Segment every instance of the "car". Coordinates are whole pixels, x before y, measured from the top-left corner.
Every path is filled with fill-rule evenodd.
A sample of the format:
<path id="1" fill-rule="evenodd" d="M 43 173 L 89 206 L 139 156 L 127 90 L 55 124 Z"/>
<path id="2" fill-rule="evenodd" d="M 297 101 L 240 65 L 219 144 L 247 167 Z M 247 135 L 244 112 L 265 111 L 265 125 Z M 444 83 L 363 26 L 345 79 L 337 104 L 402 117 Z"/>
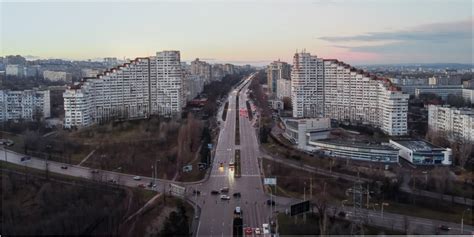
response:
<path id="1" fill-rule="evenodd" d="M 254 230 L 256 235 L 260 235 L 261 233 L 261 232 L 260 228 L 255 228 L 255 230 Z"/>
<path id="2" fill-rule="evenodd" d="M 220 162 L 220 167 L 223 168 L 224 164 L 223 166 L 223 162 Z"/>
<path id="3" fill-rule="evenodd" d="M 451 229 L 451 227 L 445 225 L 441 225 L 440 224 L 439 229 L 446 231 L 452 230 Z"/>
<path id="4" fill-rule="evenodd" d="M 242 213 L 242 211 L 240 207 L 238 205 L 236 208 L 235 206 L 234 214 L 235 214 L 240 216 Z"/>
<path id="5" fill-rule="evenodd" d="M 267 203 L 267 205 L 275 206 L 275 201 L 268 199 L 266 203 Z"/>
<path id="6" fill-rule="evenodd" d="M 220 192 L 215 190 L 212 190 L 211 193 L 211 195 L 216 195 L 220 194 Z"/>
<path id="7" fill-rule="evenodd" d="M 27 156 L 21 158 L 21 162 L 29 160 L 31 160 L 31 157 Z"/>
<path id="8" fill-rule="evenodd" d="M 151 186 L 152 188 L 154 184 L 152 183 L 154 182 L 149 182 L 151 183 L 147 184 L 147 187 L 151 188 Z"/>
<path id="9" fill-rule="evenodd" d="M 221 195 L 220 198 L 222 200 L 230 200 L 230 196 L 226 195 Z"/>
<path id="10" fill-rule="evenodd" d="M 228 187 L 224 187 L 220 189 L 220 192 L 223 193 L 228 193 L 229 192 L 229 188 Z"/>
<path id="11" fill-rule="evenodd" d="M 239 197 L 241 197 L 241 193 L 239 192 L 235 192 L 237 193 L 233 193 L 233 197 L 241 198 Z"/>
<path id="12" fill-rule="evenodd" d="M 194 189 L 193 192 L 193 194 L 198 195 L 199 195 L 202 193 L 198 190 Z"/>
<path id="13" fill-rule="evenodd" d="M 66 166 L 61 166 L 61 169 L 68 169 L 68 167 Z"/>
<path id="14" fill-rule="evenodd" d="M 270 227 L 268 223 L 264 223 L 263 225 L 262 223 L 262 228 L 264 236 L 265 235 L 270 234 Z"/>
<path id="15" fill-rule="evenodd" d="M 94 169 L 90 171 L 92 172 L 90 173 L 98 173 L 98 170 Z"/>
<path id="16" fill-rule="evenodd" d="M 345 218 L 347 214 L 343 211 L 340 211 L 338 214 L 339 217 L 344 218 Z"/>
<path id="17" fill-rule="evenodd" d="M 244 231 L 246 235 L 252 235 L 253 232 L 251 227 L 246 227 Z"/>
<path id="18" fill-rule="evenodd" d="M 141 180 L 141 177 L 140 176 L 136 176 L 132 178 L 135 180 Z"/>

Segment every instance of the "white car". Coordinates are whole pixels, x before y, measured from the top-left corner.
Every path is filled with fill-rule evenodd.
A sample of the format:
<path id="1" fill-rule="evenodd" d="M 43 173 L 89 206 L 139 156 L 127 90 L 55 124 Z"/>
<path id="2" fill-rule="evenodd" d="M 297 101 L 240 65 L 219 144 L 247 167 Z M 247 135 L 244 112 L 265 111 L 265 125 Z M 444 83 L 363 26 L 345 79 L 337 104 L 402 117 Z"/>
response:
<path id="1" fill-rule="evenodd" d="M 270 234 L 270 227 L 268 223 L 263 223 L 265 224 L 262 224 L 263 233 L 264 235 L 269 234 Z"/>
<path id="2" fill-rule="evenodd" d="M 221 200 L 230 200 L 230 196 L 226 195 L 222 195 L 220 196 Z"/>
<path id="3" fill-rule="evenodd" d="M 260 235 L 261 233 L 261 232 L 260 228 L 255 228 L 255 233 L 256 235 Z"/>
<path id="4" fill-rule="evenodd" d="M 136 176 L 132 179 L 137 180 L 141 180 L 141 177 L 140 176 Z"/>

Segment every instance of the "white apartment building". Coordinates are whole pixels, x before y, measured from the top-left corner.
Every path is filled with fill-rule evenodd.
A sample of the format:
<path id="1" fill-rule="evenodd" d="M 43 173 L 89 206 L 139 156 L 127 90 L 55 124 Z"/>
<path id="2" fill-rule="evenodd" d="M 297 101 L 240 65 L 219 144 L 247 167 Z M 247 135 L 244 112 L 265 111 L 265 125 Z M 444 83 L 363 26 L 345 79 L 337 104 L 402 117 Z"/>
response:
<path id="1" fill-rule="evenodd" d="M 466 102 L 468 102 L 472 104 L 474 104 L 474 89 L 462 89 L 462 96 Z"/>
<path id="2" fill-rule="evenodd" d="M 337 120 L 371 125 L 379 128 L 389 135 L 397 136 L 407 134 L 407 116 L 409 95 L 404 94 L 387 79 L 379 78 L 352 67 L 342 62 L 332 59 L 326 60 L 304 52 L 295 54 L 293 67 L 291 75 L 291 94 L 293 109 L 293 116 L 298 118 L 311 117 L 326 117 Z"/>
<path id="3" fill-rule="evenodd" d="M 125 120 L 145 118 L 153 114 L 170 116 L 179 114 L 184 105 L 183 76 L 181 68 L 180 51 L 162 51 L 151 57 L 139 58 L 107 71 L 94 78 L 86 78 L 67 89 L 63 94 L 64 100 L 65 115 L 64 128 L 77 128 L 89 126 L 96 123 L 101 123 L 112 120 Z"/>
<path id="4" fill-rule="evenodd" d="M 282 79 L 284 79 L 289 80 L 290 78 L 291 66 L 287 63 L 279 60 L 273 62 L 268 65 L 267 70 L 267 81 L 269 90 L 273 93 L 277 93 L 278 89 L 278 81 Z"/>
<path id="5" fill-rule="evenodd" d="M 286 79 L 281 79 L 277 81 L 277 98 L 282 99 L 286 97 L 290 98 L 291 96 L 291 81 Z"/>
<path id="6" fill-rule="evenodd" d="M 32 90 L 16 91 L 4 90 L 0 90 L 0 121 L 3 122 L 13 120 L 25 120 L 30 121 L 36 119 L 42 119 L 50 117 L 50 95 L 49 90 L 40 90 L 34 89 Z"/>
<path id="7" fill-rule="evenodd" d="M 428 105 L 428 126 L 430 130 L 436 132 L 440 132 L 446 134 L 449 138 L 457 140 L 468 140 L 474 142 L 474 110 L 471 108 L 463 108 L 459 109 L 446 106 L 434 105 Z"/>
<path id="8" fill-rule="evenodd" d="M 43 73 L 43 75 L 44 79 L 52 81 L 58 81 L 71 82 L 72 80 L 72 75 L 73 74 L 62 71 L 53 71 L 45 70 Z"/>

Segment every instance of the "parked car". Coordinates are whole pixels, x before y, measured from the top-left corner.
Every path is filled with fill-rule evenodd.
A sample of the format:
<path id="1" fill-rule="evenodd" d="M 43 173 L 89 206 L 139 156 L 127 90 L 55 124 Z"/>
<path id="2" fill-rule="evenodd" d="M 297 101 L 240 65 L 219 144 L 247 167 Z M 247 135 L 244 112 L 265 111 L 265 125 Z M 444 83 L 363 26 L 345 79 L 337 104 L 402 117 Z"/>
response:
<path id="1" fill-rule="evenodd" d="M 61 169 L 68 169 L 68 167 L 66 166 L 61 166 Z"/>
<path id="2" fill-rule="evenodd" d="M 211 195 L 216 195 L 220 194 L 220 192 L 215 190 L 212 190 L 211 193 Z"/>
<path id="3" fill-rule="evenodd" d="M 198 195 L 199 195 L 202 193 L 198 190 L 194 189 L 193 192 L 193 194 Z"/>
<path id="4" fill-rule="evenodd" d="M 31 160 L 31 157 L 27 156 L 21 158 L 21 162 L 29 160 Z"/>
<path id="5" fill-rule="evenodd" d="M 235 192 L 237 193 L 233 193 L 233 197 L 241 198 L 239 197 L 241 197 L 241 193 L 239 192 Z"/>
<path id="6" fill-rule="evenodd" d="M 141 180 L 141 177 L 139 176 L 136 176 L 132 179 L 139 181 L 137 180 Z"/>
<path id="7" fill-rule="evenodd" d="M 230 196 L 226 195 L 222 195 L 220 196 L 221 200 L 230 200 Z"/>
<path id="8" fill-rule="evenodd" d="M 275 201 L 268 199 L 266 203 L 267 203 L 267 205 L 275 206 Z"/>
<path id="9" fill-rule="evenodd" d="M 240 216 L 242 213 L 242 211 L 240 207 L 238 205 L 236 208 L 235 206 L 234 214 L 235 214 Z"/>
<path id="10" fill-rule="evenodd" d="M 262 223 L 263 234 L 265 235 L 270 234 L 270 227 L 268 223 L 264 223 L 263 225 Z"/>
<path id="11" fill-rule="evenodd" d="M 256 235 L 260 235 L 261 233 L 261 232 L 260 228 L 255 228 L 255 233 Z"/>
<path id="12" fill-rule="evenodd" d="M 440 224 L 439 229 L 446 231 L 452 230 L 451 229 L 451 227 L 445 225 L 441 225 Z"/>

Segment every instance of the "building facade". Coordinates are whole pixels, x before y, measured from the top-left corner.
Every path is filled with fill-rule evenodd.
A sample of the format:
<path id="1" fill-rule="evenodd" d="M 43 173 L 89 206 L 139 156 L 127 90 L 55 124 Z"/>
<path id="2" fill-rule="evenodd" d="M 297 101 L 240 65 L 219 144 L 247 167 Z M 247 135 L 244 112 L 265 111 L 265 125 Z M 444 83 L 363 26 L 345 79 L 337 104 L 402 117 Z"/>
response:
<path id="1" fill-rule="evenodd" d="M 377 162 L 398 163 L 399 159 L 399 150 L 394 148 L 393 146 L 382 144 L 372 144 L 358 143 L 344 142 L 337 140 L 320 140 L 318 141 L 309 141 L 308 144 L 309 149 L 313 151 L 321 151 L 328 156 L 340 158 L 351 159 L 366 161 Z"/>
<path id="2" fill-rule="evenodd" d="M 436 132 L 440 132 L 444 134 L 449 138 L 457 140 L 465 140 L 469 141 L 474 142 L 474 110 L 471 108 L 465 108 L 459 109 L 445 106 L 433 105 L 428 105 L 428 127 L 431 131 Z"/>
<path id="3" fill-rule="evenodd" d="M 417 165 L 452 165 L 452 152 L 450 148 L 445 148 L 439 147 L 425 141 L 421 140 L 390 140 L 390 144 L 397 148 L 399 151 L 399 156 L 412 164 Z"/>
<path id="4" fill-rule="evenodd" d="M 64 128 L 78 128 L 113 120 L 124 120 L 146 118 L 153 114 L 168 116 L 178 115 L 185 103 L 185 93 L 183 89 L 183 74 L 181 68 L 179 51 L 162 51 L 151 57 L 139 58 L 107 71 L 93 78 L 86 78 L 67 89 L 63 94 L 64 100 L 65 115 Z"/>
<path id="5" fill-rule="evenodd" d="M 292 118 L 284 118 L 282 120 L 285 126 L 285 130 L 282 135 L 292 143 L 297 145 L 299 149 L 306 150 L 308 142 L 313 140 L 326 139 L 329 135 L 331 128 L 331 124 L 330 119 L 326 118 L 299 119 Z"/>
<path id="6" fill-rule="evenodd" d="M 277 81 L 277 98 L 282 99 L 286 97 L 291 98 L 291 80 L 283 79 L 281 79 Z"/>
<path id="7" fill-rule="evenodd" d="M 32 90 L 16 91 L 4 90 L 0 90 L 0 121 L 3 122 L 7 121 L 24 120 L 29 121 L 37 119 L 42 119 L 50 117 L 50 95 L 49 90 L 42 90 L 34 89 Z"/>
<path id="8" fill-rule="evenodd" d="M 191 62 L 191 73 L 192 75 L 196 75 L 200 77 L 204 80 L 206 84 L 210 82 L 212 79 L 212 65 L 209 64 L 209 63 L 202 61 L 198 60 L 200 59 L 198 58 Z"/>
<path id="9" fill-rule="evenodd" d="M 289 80 L 290 78 L 291 66 L 287 63 L 279 60 L 273 62 L 268 65 L 267 70 L 267 80 L 269 91 L 272 93 L 277 93 L 278 83 L 279 79 L 284 79 Z"/>
<path id="10" fill-rule="evenodd" d="M 43 78 L 47 80 L 54 81 L 58 81 L 71 82 L 72 80 L 72 75 L 73 74 L 62 71 L 53 71 L 45 70 L 43 73 Z"/>
<path id="11" fill-rule="evenodd" d="M 324 117 L 352 123 L 367 124 L 379 128 L 389 135 L 396 136 L 407 134 L 407 116 L 409 95 L 403 93 L 387 79 L 377 77 L 356 69 L 342 62 L 331 59 L 323 59 L 305 52 L 295 54 L 293 68 L 291 74 L 291 96 L 293 108 L 293 116 L 298 118 L 315 117 Z"/>

